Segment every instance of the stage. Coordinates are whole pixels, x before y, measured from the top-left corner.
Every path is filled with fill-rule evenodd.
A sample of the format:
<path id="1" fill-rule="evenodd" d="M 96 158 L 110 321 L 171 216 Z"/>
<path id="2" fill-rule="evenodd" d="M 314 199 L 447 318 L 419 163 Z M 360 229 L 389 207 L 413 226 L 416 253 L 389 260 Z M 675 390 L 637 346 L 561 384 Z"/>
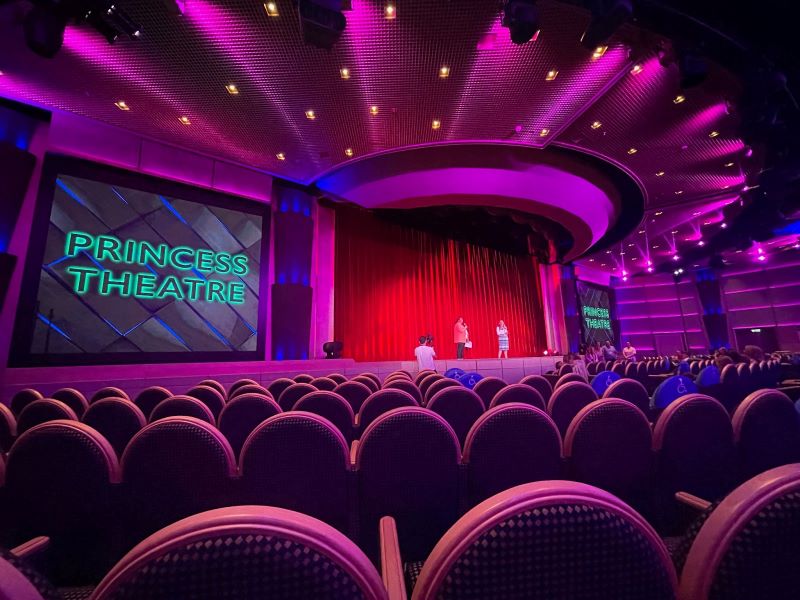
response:
<path id="1" fill-rule="evenodd" d="M 0 400 L 7 404 L 18 390 L 28 387 L 36 389 L 46 396 L 61 387 L 74 387 L 87 396 L 102 387 L 110 385 L 122 388 L 132 397 L 146 387 L 153 385 L 163 386 L 177 394 L 182 393 L 204 378 L 213 378 L 228 386 L 238 379 L 247 377 L 265 384 L 279 377 L 307 373 L 313 376 L 322 376 L 332 373 L 340 373 L 349 377 L 365 372 L 372 372 L 382 378 L 396 370 L 407 370 L 413 374 L 417 372 L 417 361 L 357 362 L 351 359 L 254 362 L 171 364 L 111 365 L 71 367 L 46 367 L 6 369 L 0 392 Z M 542 374 L 554 368 L 555 362 L 562 357 L 522 357 L 499 360 L 493 358 L 436 361 L 437 370 L 441 373 L 454 367 L 467 371 L 475 371 L 485 376 L 496 376 L 510 383 L 516 383 L 526 375 Z"/>

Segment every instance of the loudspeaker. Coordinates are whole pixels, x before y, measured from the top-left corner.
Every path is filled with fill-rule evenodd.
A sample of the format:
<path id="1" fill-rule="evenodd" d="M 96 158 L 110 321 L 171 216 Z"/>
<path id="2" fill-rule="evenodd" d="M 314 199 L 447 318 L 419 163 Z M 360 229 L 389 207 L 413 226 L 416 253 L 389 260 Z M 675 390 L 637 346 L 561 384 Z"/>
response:
<path id="1" fill-rule="evenodd" d="M 272 360 L 305 360 L 309 358 L 310 333 L 310 319 L 313 289 L 305 285 L 289 284 L 274 284 L 272 288 Z"/>
<path id="2" fill-rule="evenodd" d="M 6 250 L 18 218 L 19 214 L 36 162 L 35 156 L 6 142 L 0 142 L 0 189 L 2 193 L 0 200 L 0 252 Z"/>

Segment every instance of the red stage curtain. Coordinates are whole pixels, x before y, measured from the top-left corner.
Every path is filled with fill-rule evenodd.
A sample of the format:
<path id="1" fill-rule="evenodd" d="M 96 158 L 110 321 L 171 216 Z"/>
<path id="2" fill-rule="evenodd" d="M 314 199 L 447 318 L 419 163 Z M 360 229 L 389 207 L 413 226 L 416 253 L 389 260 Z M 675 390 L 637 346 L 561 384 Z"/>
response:
<path id="1" fill-rule="evenodd" d="M 344 356 L 360 361 L 414 360 L 413 350 L 422 334 L 433 333 L 437 358 L 455 358 L 456 350 L 453 341 L 453 326 L 458 315 L 465 318 L 474 347 L 465 351 L 465 358 L 497 357 L 496 324 L 503 318 L 509 329 L 510 357 L 538 355 L 545 348 L 546 342 L 538 267 L 533 257 L 517 256 L 407 228 L 383 220 L 365 210 L 341 207 L 336 213 L 335 300 L 334 321 L 335 339 L 344 342 Z"/>

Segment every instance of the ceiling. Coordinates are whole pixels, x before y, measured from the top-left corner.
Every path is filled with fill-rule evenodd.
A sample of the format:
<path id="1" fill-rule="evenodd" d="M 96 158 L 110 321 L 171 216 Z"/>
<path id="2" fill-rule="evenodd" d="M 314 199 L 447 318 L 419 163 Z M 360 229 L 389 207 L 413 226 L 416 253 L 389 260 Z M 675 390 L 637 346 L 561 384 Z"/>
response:
<path id="1" fill-rule="evenodd" d="M 589 22 L 589 13 L 562 2 L 540 0 L 540 34 L 524 46 L 513 45 L 501 22 L 501 3 L 495 0 L 417 2 L 400 4 L 393 19 L 386 18 L 387 1 L 353 0 L 344 34 L 330 52 L 303 43 L 294 0 L 277 0 L 278 16 L 268 16 L 261 2 L 250 0 L 186 0 L 184 15 L 169 15 L 162 2 L 129 2 L 123 6 L 142 27 L 142 39 L 109 44 L 89 26 L 69 26 L 61 52 L 53 59 L 40 58 L 26 48 L 19 18 L 28 5 L 17 3 L 0 5 L 0 95 L 50 109 L 69 111 L 163 141 L 256 168 L 296 182 L 311 184 L 355 162 L 418 146 L 476 143 L 503 144 L 533 148 L 561 147 L 596 156 L 619 168 L 638 183 L 645 201 L 643 222 L 620 247 L 639 242 L 637 231 L 645 228 L 651 241 L 677 228 L 679 219 L 667 222 L 668 215 L 688 217 L 680 227 L 702 227 L 705 221 L 717 222 L 720 207 L 735 198 L 757 166 L 738 134 L 735 101 L 740 92 L 736 77 L 714 64 L 704 84 L 681 92 L 677 66 L 661 66 L 656 50 L 661 39 L 630 24 L 618 30 L 601 57 L 582 47 L 579 41 Z M 122 111 L 114 104 L 122 99 L 130 109 Z M 599 266 L 604 254 L 598 253 L 592 266 Z M 234 84 L 239 94 L 228 93 L 227 85 Z M 569 199 L 577 208 L 582 198 Z M 548 82 L 549 70 L 558 74 Z"/>

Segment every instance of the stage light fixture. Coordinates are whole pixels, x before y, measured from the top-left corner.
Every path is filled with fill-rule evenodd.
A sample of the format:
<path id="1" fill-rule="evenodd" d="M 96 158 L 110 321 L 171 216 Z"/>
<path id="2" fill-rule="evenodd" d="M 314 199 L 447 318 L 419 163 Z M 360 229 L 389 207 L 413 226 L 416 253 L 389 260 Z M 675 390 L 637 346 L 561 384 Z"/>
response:
<path id="1" fill-rule="evenodd" d="M 540 132 L 540 137 L 545 137 L 549 135 L 550 131 L 548 128 L 543 128 Z"/>
<path id="2" fill-rule="evenodd" d="M 729 168 L 734 166 L 734 162 L 729 162 L 724 164 L 724 167 Z"/>
<path id="3" fill-rule="evenodd" d="M 375 116 L 379 114 L 379 107 L 376 105 L 372 105 L 369 110 L 370 114 L 373 116 Z"/>
<path id="4" fill-rule="evenodd" d="M 384 13 L 385 18 L 390 20 L 396 18 L 396 8 L 394 4 L 390 3 L 385 6 Z"/>
<path id="5" fill-rule="evenodd" d="M 191 123 L 189 117 L 185 116 L 181 116 L 177 119 L 184 125 L 190 125 Z"/>
<path id="6" fill-rule="evenodd" d="M 346 79 L 344 80 L 350 79 L 350 70 L 346 67 L 344 67 L 340 69 L 340 74 L 342 79 Z"/>
<path id="7" fill-rule="evenodd" d="M 279 13 L 277 5 L 275 2 L 268 2 L 263 4 L 266 14 L 271 17 L 278 17 Z"/>
<path id="8" fill-rule="evenodd" d="M 629 148 L 627 152 L 627 154 L 632 155 L 637 153 L 639 151 L 635 148 Z"/>
<path id="9" fill-rule="evenodd" d="M 432 122 L 432 129 L 437 130 L 441 127 L 441 121 L 437 119 L 434 119 Z"/>
<path id="10" fill-rule="evenodd" d="M 547 72 L 546 77 L 545 76 L 546 81 L 551 81 L 555 80 L 558 75 L 558 70 L 556 69 L 551 69 Z"/>
<path id="11" fill-rule="evenodd" d="M 718 137 L 720 135 L 719 131 L 714 130 L 709 133 L 709 137 L 713 139 L 714 138 Z"/>
<path id="12" fill-rule="evenodd" d="M 685 102 L 686 98 L 684 95 L 680 94 L 673 99 L 673 103 L 676 104 L 680 104 L 684 102 Z"/>
<path id="13" fill-rule="evenodd" d="M 592 17 L 588 27 L 581 38 L 581 44 L 588 49 L 595 49 L 606 44 L 609 39 L 617 30 L 622 25 L 629 20 L 632 14 L 632 0 L 587 0 L 586 5 L 591 11 Z"/>
<path id="14" fill-rule="evenodd" d="M 643 68 L 644 67 L 640 64 L 635 64 L 632 68 L 630 72 L 631 74 L 636 75 L 637 75 L 642 72 Z"/>
<path id="15" fill-rule="evenodd" d="M 591 124 L 591 128 L 594 130 L 596 130 L 602 127 L 602 123 L 599 121 L 595 121 Z"/>
<path id="16" fill-rule="evenodd" d="M 681 195 L 683 194 L 683 190 L 677 190 L 676 192 L 675 190 L 675 195 Z"/>
<path id="17" fill-rule="evenodd" d="M 234 84 L 228 84 L 225 86 L 227 92 L 232 95 L 238 95 L 239 91 L 238 87 Z"/>
<path id="18" fill-rule="evenodd" d="M 316 118 L 316 114 L 314 110 L 309 109 L 305 111 L 305 115 L 308 120 L 315 120 Z"/>
<path id="19" fill-rule="evenodd" d="M 338 41 L 346 26 L 346 19 L 342 11 L 342 0 L 298 0 L 300 26 L 304 41 L 309 44 L 318 48 L 329 49 Z"/>
<path id="20" fill-rule="evenodd" d="M 124 111 L 129 111 L 130 109 L 129 105 L 123 100 L 118 100 L 120 101 L 115 102 L 115 104 L 119 110 Z"/>
<path id="21" fill-rule="evenodd" d="M 281 152 L 279 152 L 276 154 L 276 158 L 281 161 L 284 161 L 286 158 L 285 153 Z"/>
<path id="22" fill-rule="evenodd" d="M 538 22 L 539 18 L 538 9 L 534 0 L 506 0 L 503 10 L 502 25 L 509 29 L 512 43 L 520 45 L 531 41 L 536 35 L 539 28 Z"/>
<path id="23" fill-rule="evenodd" d="M 605 45 L 600 45 L 595 48 L 592 54 L 592 60 L 596 60 L 602 57 L 606 52 L 609 46 Z"/>
<path id="24" fill-rule="evenodd" d="M 661 177 L 664 176 L 665 172 L 663 171 L 659 171 L 655 173 L 656 178 L 657 177 Z"/>
<path id="25" fill-rule="evenodd" d="M 445 65 L 444 65 L 440 67 L 439 72 L 439 77 L 441 78 L 445 78 L 449 77 L 450 71 L 450 67 Z"/>
<path id="26" fill-rule="evenodd" d="M 352 157 L 354 153 L 353 152 L 352 148 L 346 148 L 345 151 L 345 155 L 348 157 Z"/>

